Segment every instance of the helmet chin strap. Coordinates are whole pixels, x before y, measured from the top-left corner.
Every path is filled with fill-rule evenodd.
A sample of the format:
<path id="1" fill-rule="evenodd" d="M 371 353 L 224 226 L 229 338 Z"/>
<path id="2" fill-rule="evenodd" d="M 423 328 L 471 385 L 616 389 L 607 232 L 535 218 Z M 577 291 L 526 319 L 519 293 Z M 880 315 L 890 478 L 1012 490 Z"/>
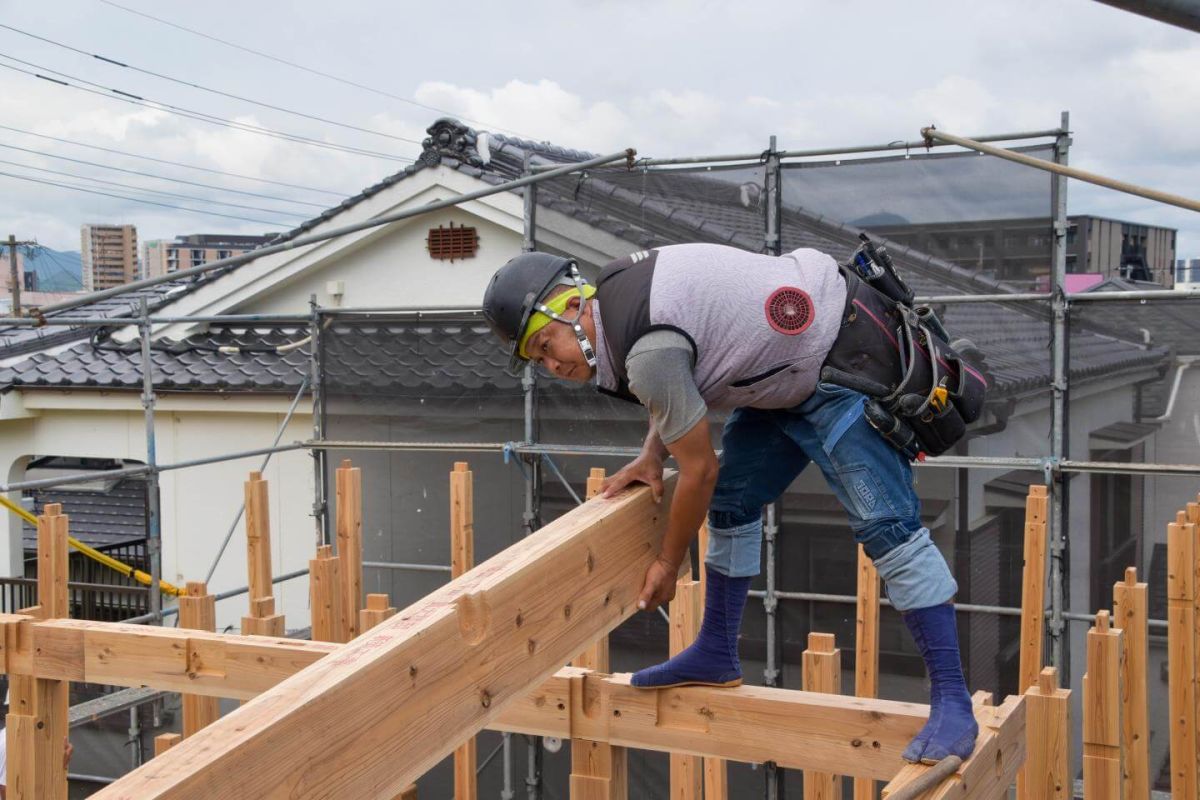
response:
<path id="1" fill-rule="evenodd" d="M 536 309 L 553 320 L 570 326 L 574 332 L 577 343 L 590 369 L 597 366 L 597 358 L 593 347 L 579 321 L 583 315 L 583 305 L 585 301 L 584 287 L 587 283 L 581 277 L 575 264 L 571 263 L 569 275 L 579 292 L 580 305 L 574 319 L 568 319 L 549 308 L 545 303 L 536 304 Z"/>

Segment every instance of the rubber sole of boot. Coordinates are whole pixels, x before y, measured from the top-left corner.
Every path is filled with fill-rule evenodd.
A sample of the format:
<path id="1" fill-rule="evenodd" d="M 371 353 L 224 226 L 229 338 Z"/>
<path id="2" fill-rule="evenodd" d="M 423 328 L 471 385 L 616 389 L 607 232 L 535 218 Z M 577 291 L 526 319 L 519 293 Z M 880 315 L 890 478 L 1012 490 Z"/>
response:
<path id="1" fill-rule="evenodd" d="M 669 684 L 650 686 L 637 686 L 631 683 L 630 686 L 637 689 L 646 690 L 668 689 L 689 686 L 701 686 L 715 688 L 732 688 L 741 686 L 744 681 L 740 678 L 723 683 L 699 681 L 685 681 Z"/>

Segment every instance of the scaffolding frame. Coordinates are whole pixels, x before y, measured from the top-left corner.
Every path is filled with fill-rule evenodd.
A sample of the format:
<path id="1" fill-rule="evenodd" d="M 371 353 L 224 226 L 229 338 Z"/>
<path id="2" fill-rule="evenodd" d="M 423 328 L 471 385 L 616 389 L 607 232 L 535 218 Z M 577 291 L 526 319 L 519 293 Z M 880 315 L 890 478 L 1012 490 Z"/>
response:
<path id="1" fill-rule="evenodd" d="M 1051 218 L 1054 245 L 1051 255 L 1050 291 L 979 295 L 942 295 L 919 297 L 918 301 L 944 304 L 989 302 L 1048 304 L 1051 318 L 1051 408 L 1050 453 L 1040 458 L 945 456 L 926 460 L 920 468 L 1030 469 L 1042 473 L 1049 497 L 1050 600 L 1045 626 L 1051 642 L 1051 665 L 1070 675 L 1065 636 L 1068 623 L 1093 619 L 1069 610 L 1069 542 L 1065 533 L 1069 501 L 1062 478 L 1071 473 L 1162 475 L 1199 475 L 1200 464 L 1140 464 L 1070 460 L 1067 434 L 1070 312 L 1075 303 L 1200 300 L 1200 291 L 1123 291 L 1086 294 L 1066 292 L 1067 176 L 1071 137 L 1068 113 L 1063 111 L 1058 128 L 963 138 L 924 132 L 921 140 L 862 146 L 808 150 L 778 150 L 773 136 L 764 152 L 637 160 L 632 149 L 568 165 L 526 163 L 521 178 L 418 208 L 295 239 L 157 278 L 144 279 L 35 310 L 32 317 L 0 319 L 1 326 L 137 327 L 144 365 L 141 397 L 146 426 L 146 461 L 144 465 L 37 480 L 0 483 L 0 493 L 63 485 L 104 477 L 141 476 L 147 482 L 148 515 L 147 534 L 153 584 L 161 581 L 161 525 L 158 513 L 159 476 L 162 472 L 254 456 L 305 449 L 312 456 L 314 472 L 313 515 L 317 545 L 330 541 L 325 452 L 331 449 L 369 449 L 512 453 L 526 464 L 523 523 L 527 534 L 541 526 L 542 467 L 545 462 L 560 482 L 568 484 L 551 459 L 555 455 L 636 456 L 637 448 L 569 446 L 538 443 L 537 373 L 528 367 L 522 379 L 525 439 L 521 442 L 448 443 L 326 440 L 325 410 L 319 340 L 327 319 L 381 316 L 422 319 L 479 314 L 478 309 L 321 308 L 312 296 L 308 314 L 154 315 L 141 298 L 137 315 L 113 318 L 69 317 L 60 313 L 100 299 L 177 279 L 234 267 L 262 257 L 460 204 L 492 194 L 523 189 L 524 219 L 522 250 L 537 249 L 537 185 L 545 180 L 623 161 L 630 170 L 689 165 L 765 166 L 766 208 L 763 250 L 777 255 L 781 249 L 782 172 L 788 160 L 952 146 L 984 153 L 997 149 L 975 144 L 1044 140 L 1053 147 Z M 311 340 L 308 382 L 313 411 L 312 439 L 168 464 L 157 464 L 155 448 L 155 398 L 150 346 L 156 323 L 292 324 L 309 330 Z M 856 597 L 779 590 L 776 584 L 778 509 L 774 504 L 765 508 L 767 590 L 751 593 L 762 598 L 767 619 L 766 686 L 776 685 L 779 674 L 780 621 L 776 611 L 779 600 L 840 603 L 854 602 Z M 527 786 L 529 800 L 541 800 L 541 743 L 531 740 Z M 176 609 L 162 609 L 159 592 L 151 592 L 151 613 L 127 621 L 159 624 Z M 963 613 L 1019 615 L 1021 609 L 971 604 L 958 606 Z M 440 565 L 368 562 L 363 566 L 424 571 L 447 571 Z M 506 733 L 503 748 L 506 768 L 504 797 L 511 798 L 511 743 Z M 779 796 L 780 774 L 768 765 L 766 797 L 773 800 Z M 307 574 L 306 568 L 275 577 L 277 583 Z M 224 599 L 249 591 L 244 587 L 215 595 Z M 1151 627 L 1164 627 L 1165 621 L 1151 620 Z"/>

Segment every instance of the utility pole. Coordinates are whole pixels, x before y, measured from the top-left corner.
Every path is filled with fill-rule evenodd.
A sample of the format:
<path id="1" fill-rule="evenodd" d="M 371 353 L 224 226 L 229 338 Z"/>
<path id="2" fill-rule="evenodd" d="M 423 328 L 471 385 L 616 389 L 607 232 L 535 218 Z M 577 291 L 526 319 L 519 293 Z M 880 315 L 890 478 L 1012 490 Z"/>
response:
<path id="1" fill-rule="evenodd" d="M 17 246 L 26 246 L 36 244 L 36 242 L 18 241 L 14 235 L 10 234 L 7 243 L 9 248 L 10 266 L 10 281 L 12 305 L 11 313 L 13 317 L 21 317 L 21 289 L 17 258 Z"/>

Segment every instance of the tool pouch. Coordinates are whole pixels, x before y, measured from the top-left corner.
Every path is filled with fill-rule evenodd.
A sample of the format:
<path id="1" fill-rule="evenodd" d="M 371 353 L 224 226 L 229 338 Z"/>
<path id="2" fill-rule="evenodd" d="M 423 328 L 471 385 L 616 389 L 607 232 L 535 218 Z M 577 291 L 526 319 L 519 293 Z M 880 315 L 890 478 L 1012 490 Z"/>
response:
<path id="1" fill-rule="evenodd" d="M 980 370 L 947 342 L 941 324 L 929 324 L 937 317 L 923 307 L 911 308 L 893 301 L 846 270 L 847 298 L 841 329 L 821 372 L 821 380 L 858 390 L 874 400 L 875 418 L 868 414 L 868 419 L 891 444 L 911 459 L 944 453 L 965 435 L 967 425 L 981 417 L 988 385 Z M 911 431 L 916 441 L 915 448 L 909 437 L 894 433 L 899 429 Z"/>

